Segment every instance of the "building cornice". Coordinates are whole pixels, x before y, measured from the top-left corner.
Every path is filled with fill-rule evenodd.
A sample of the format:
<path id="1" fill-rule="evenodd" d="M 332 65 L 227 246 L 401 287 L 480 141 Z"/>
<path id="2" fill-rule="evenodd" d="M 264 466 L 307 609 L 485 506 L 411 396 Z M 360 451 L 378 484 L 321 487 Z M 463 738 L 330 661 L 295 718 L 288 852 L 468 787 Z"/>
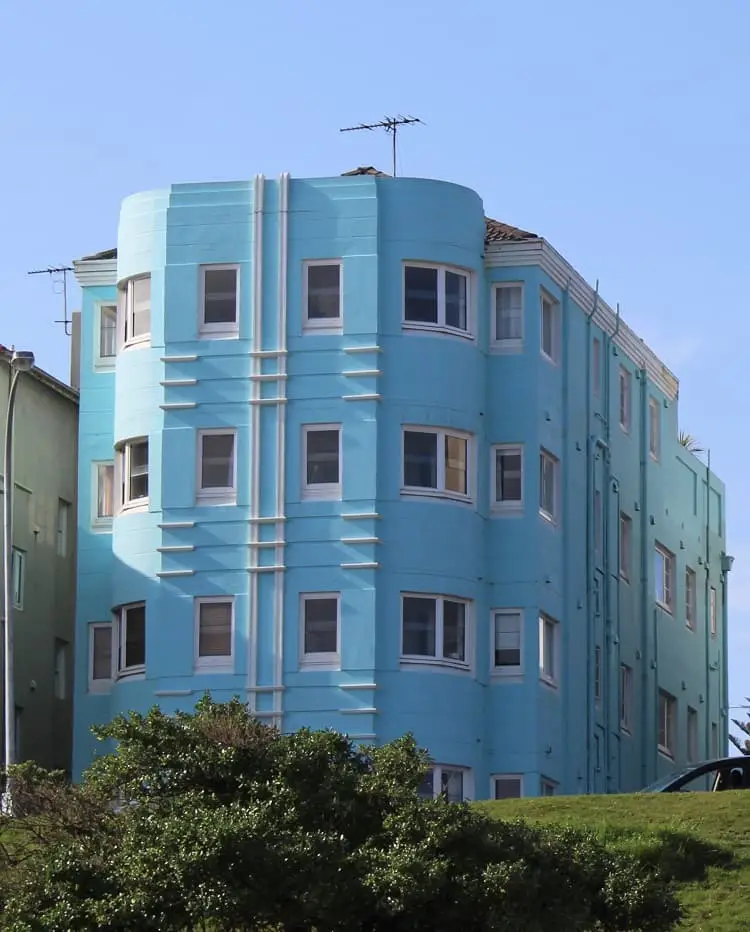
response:
<path id="1" fill-rule="evenodd" d="M 108 258 L 106 259 L 88 259 L 74 260 L 73 265 L 76 279 L 81 287 L 101 285 L 115 285 L 117 281 L 117 258 Z"/>
<path id="2" fill-rule="evenodd" d="M 679 380 L 634 331 L 623 322 L 613 310 L 566 260 L 543 237 L 519 242 L 502 242 L 488 244 L 485 251 L 485 263 L 487 267 L 539 266 L 563 290 L 568 290 L 570 296 L 587 315 L 593 314 L 592 319 L 638 367 L 645 370 L 650 378 L 671 401 L 679 396 Z"/>

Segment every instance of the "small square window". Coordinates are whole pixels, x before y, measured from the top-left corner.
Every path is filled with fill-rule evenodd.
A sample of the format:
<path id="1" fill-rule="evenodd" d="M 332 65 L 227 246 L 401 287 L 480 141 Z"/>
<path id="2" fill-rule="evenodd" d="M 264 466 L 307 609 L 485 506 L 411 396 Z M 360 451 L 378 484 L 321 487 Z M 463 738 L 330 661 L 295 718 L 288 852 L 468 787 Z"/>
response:
<path id="1" fill-rule="evenodd" d="M 523 797 L 523 777 L 519 774 L 504 774 L 502 775 L 496 775 L 492 777 L 493 798 L 496 800 L 518 798 Z"/>
<path id="2" fill-rule="evenodd" d="M 559 519 L 559 499 L 560 495 L 559 460 L 543 449 L 540 453 L 540 498 L 539 509 L 542 516 L 553 523 L 557 523 Z"/>
<path id="3" fill-rule="evenodd" d="M 660 406 L 658 401 L 654 398 L 649 398 L 649 452 L 652 459 L 658 460 L 660 456 L 660 441 L 661 427 Z"/>
<path id="4" fill-rule="evenodd" d="M 201 267 L 202 299 L 200 327 L 201 333 L 209 335 L 236 334 L 238 330 L 239 316 L 239 267 L 235 265 L 214 265 Z"/>
<path id="5" fill-rule="evenodd" d="M 234 504 L 236 500 L 236 432 L 232 430 L 205 430 L 199 432 L 199 453 L 197 498 L 201 501 Z"/>
<path id="6" fill-rule="evenodd" d="M 523 448 L 519 445 L 499 445 L 492 448 L 492 466 L 491 487 L 493 496 L 492 505 L 493 510 L 500 512 L 519 511 L 523 508 Z"/>
<path id="7" fill-rule="evenodd" d="M 664 754 L 671 757 L 676 757 L 676 728 L 677 700 L 664 690 L 659 690 L 658 708 L 659 714 L 658 748 Z"/>
<path id="8" fill-rule="evenodd" d="M 654 565 L 655 579 L 655 594 L 656 602 L 665 610 L 672 613 L 674 606 L 675 555 L 658 543 L 655 548 L 655 561 Z"/>
<path id="9" fill-rule="evenodd" d="M 542 292 L 540 300 L 541 310 L 541 351 L 543 356 L 553 363 L 559 362 L 560 348 L 560 304 L 545 292 Z"/>
<path id="10" fill-rule="evenodd" d="M 94 464 L 94 477 L 95 487 L 93 525 L 101 527 L 107 527 L 111 526 L 114 509 L 114 491 L 115 487 L 114 476 L 114 462 L 100 462 Z"/>
<path id="11" fill-rule="evenodd" d="M 304 268 L 305 281 L 304 296 L 304 328 L 310 330 L 339 331 L 342 325 L 343 309 L 342 264 L 339 260 L 306 261 Z"/>
<path id="12" fill-rule="evenodd" d="M 631 427 L 632 399 L 632 377 L 630 371 L 621 366 L 619 374 L 619 420 L 621 428 L 629 434 Z"/>
<path id="13" fill-rule="evenodd" d="M 112 645 L 113 627 L 111 623 L 94 623 L 89 626 L 89 691 L 103 691 L 110 687 L 112 679 Z"/>
<path id="14" fill-rule="evenodd" d="M 523 345 L 523 285 L 518 283 L 502 283 L 494 286 L 494 310 L 492 338 L 497 347 L 508 350 L 520 350 Z"/>
<path id="15" fill-rule="evenodd" d="M 301 667 L 336 669 L 340 667 L 340 593 L 309 593 L 301 595 Z"/>
<path id="16" fill-rule="evenodd" d="M 558 685 L 558 654 L 559 626 L 557 622 L 545 614 L 541 614 L 539 618 L 539 657 L 540 675 L 542 680 L 552 685 Z"/>
<path id="17" fill-rule="evenodd" d="M 342 497 L 341 426 L 330 424 L 303 425 L 303 467 L 302 488 L 303 498 L 308 499 L 337 500 Z"/>
<path id="18" fill-rule="evenodd" d="M 519 676 L 522 672 L 522 611 L 513 609 L 501 609 L 493 612 L 492 672 L 497 675 L 506 676 Z"/>
<path id="19" fill-rule="evenodd" d="M 233 600 L 222 597 L 206 597 L 195 599 L 195 668 L 202 670 L 219 670 L 225 672 L 232 667 L 233 653 L 233 627 L 234 607 Z"/>
<path id="20" fill-rule="evenodd" d="M 632 519 L 624 513 L 620 513 L 620 526 L 619 530 L 620 534 L 619 544 L 620 548 L 620 578 L 629 583 L 631 576 L 632 544 Z"/>

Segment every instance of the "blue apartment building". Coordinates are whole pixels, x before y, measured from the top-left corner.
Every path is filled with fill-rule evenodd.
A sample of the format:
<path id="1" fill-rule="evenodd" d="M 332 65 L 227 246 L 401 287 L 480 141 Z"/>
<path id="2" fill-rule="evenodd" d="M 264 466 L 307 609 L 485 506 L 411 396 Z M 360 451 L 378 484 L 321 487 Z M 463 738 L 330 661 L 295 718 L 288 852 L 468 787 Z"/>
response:
<path id="1" fill-rule="evenodd" d="M 332 727 L 363 743 L 381 743 L 411 731 L 435 761 L 423 792 L 473 799 L 636 790 L 678 766 L 725 751 L 727 739 L 727 582 L 724 486 L 678 439 L 678 380 L 544 238 L 487 218 L 480 195 L 456 184 L 358 170 L 340 177 L 175 185 L 124 200 L 115 249 L 76 261 L 81 300 L 78 562 L 74 774 L 80 774 L 98 750 L 89 728 L 127 710 L 189 710 L 207 689 L 219 700 L 240 696 L 261 720 L 285 730 Z"/>

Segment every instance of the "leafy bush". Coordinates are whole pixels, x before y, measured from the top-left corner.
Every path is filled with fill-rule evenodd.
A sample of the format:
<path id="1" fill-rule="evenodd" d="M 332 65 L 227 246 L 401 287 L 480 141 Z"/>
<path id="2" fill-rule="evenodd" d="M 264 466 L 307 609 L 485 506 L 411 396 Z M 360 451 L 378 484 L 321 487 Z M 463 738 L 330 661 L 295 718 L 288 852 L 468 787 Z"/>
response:
<path id="1" fill-rule="evenodd" d="M 221 705 L 205 697 L 193 713 L 168 717 L 155 708 L 147 715 L 122 716 L 97 732 L 100 739 L 117 741 L 117 752 L 97 759 L 78 788 L 29 764 L 16 770 L 14 841 L 1 853 L 2 929 L 18 932 L 85 930 L 180 930 L 310 932 L 612 932 L 671 930 L 679 917 L 676 902 L 658 870 L 621 851 L 610 851 L 590 834 L 493 820 L 471 806 L 420 800 L 417 795 L 428 761 L 409 736 L 379 748 L 355 748 L 344 736 L 328 731 L 282 734 L 255 721 L 238 700 Z"/>

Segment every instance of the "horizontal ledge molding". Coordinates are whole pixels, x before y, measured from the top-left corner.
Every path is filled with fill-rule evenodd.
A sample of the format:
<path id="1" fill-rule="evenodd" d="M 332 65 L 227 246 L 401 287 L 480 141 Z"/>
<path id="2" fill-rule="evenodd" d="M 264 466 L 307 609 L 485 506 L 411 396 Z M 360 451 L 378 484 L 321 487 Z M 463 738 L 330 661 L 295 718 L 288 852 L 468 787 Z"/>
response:
<path id="1" fill-rule="evenodd" d="M 348 377 L 366 377 L 370 376 L 375 377 L 382 375 L 381 370 L 377 369 L 364 369 L 360 370 L 344 370 L 341 375 Z"/>
<path id="2" fill-rule="evenodd" d="M 263 548 L 268 548 L 281 547 L 285 545 L 285 540 L 280 540 L 264 541 L 251 541 L 249 544 L 250 547 Z"/>
<path id="3" fill-rule="evenodd" d="M 257 358 L 261 359 L 266 358 L 270 358 L 286 356 L 288 352 L 286 349 L 278 349 L 274 350 L 261 350 L 251 351 L 249 354 L 251 358 Z"/>
<path id="4" fill-rule="evenodd" d="M 379 401 L 382 396 L 378 393 L 366 393 L 368 394 L 347 395 L 343 395 L 342 399 L 346 401 Z"/>
<path id="5" fill-rule="evenodd" d="M 254 573 L 284 571 L 287 567 L 283 564 L 276 564 L 274 565 L 261 565 L 248 567 L 248 572 Z"/>
<path id="6" fill-rule="evenodd" d="M 374 733 L 348 733 L 346 736 L 349 740 L 356 741 L 375 740 L 378 736 Z"/>
<path id="7" fill-rule="evenodd" d="M 287 520 L 286 516 L 255 516 L 248 519 L 249 523 L 260 524 L 266 524 L 279 522 L 283 522 Z"/>
<path id="8" fill-rule="evenodd" d="M 253 710 L 251 713 L 254 717 L 259 718 L 281 718 L 282 713 L 278 711 L 269 711 Z"/>
<path id="9" fill-rule="evenodd" d="M 344 513 L 340 516 L 346 520 L 371 519 L 375 520 L 380 518 L 380 514 L 373 512 L 362 512 L 360 513 Z"/>
<path id="10" fill-rule="evenodd" d="M 178 570 L 159 571 L 155 575 L 160 578 L 185 577 L 194 575 L 195 570 L 191 569 L 182 569 Z"/>
<path id="11" fill-rule="evenodd" d="M 160 385 L 164 387 L 174 387 L 195 386 L 198 382 L 198 378 L 193 378 L 191 379 L 168 379 L 160 381 Z"/>
<path id="12" fill-rule="evenodd" d="M 166 522 L 158 524 L 158 528 L 167 530 L 172 529 L 186 529 L 195 527 L 196 521 L 176 521 L 174 522 Z"/>
<path id="13" fill-rule="evenodd" d="M 157 552 L 166 553 L 171 553 L 190 552 L 195 550 L 195 545 L 191 544 L 184 545 L 170 545 L 157 547 Z"/>
<path id="14" fill-rule="evenodd" d="M 375 690 L 379 688 L 376 683 L 339 683 L 339 688 L 346 690 Z"/>
<path id="15" fill-rule="evenodd" d="M 373 707 L 368 708 L 346 709 L 339 709 L 340 714 L 349 715 L 365 714 L 369 715 L 373 715 L 378 714 L 377 708 Z"/>
<path id="16" fill-rule="evenodd" d="M 188 696 L 193 694 L 194 690 L 192 689 L 164 689 L 162 690 L 155 690 L 153 695 L 161 697 L 169 697 Z"/>
<path id="17" fill-rule="evenodd" d="M 189 402 L 167 403 L 160 404 L 159 407 L 163 410 L 167 411 L 174 410 L 180 410 L 193 409 L 197 407 L 198 403 L 194 401 Z"/>
<path id="18" fill-rule="evenodd" d="M 280 396 L 275 397 L 251 399 L 248 404 L 255 405 L 275 405 L 273 404 L 281 405 L 287 403 L 287 398 Z"/>
<path id="19" fill-rule="evenodd" d="M 341 563 L 339 568 L 352 570 L 359 569 L 378 569 L 380 563 L 376 562 L 355 562 L 351 563 Z"/>
<path id="20" fill-rule="evenodd" d="M 260 374 L 251 374 L 249 378 L 254 382 L 267 382 L 279 380 L 286 380 L 289 376 L 284 373 L 262 373 Z"/>
<path id="21" fill-rule="evenodd" d="M 159 360 L 166 363 L 179 362 L 194 362 L 199 358 L 197 354 L 188 354 L 186 355 L 177 355 L 161 356 Z"/>
<path id="22" fill-rule="evenodd" d="M 342 537 L 340 542 L 347 544 L 378 544 L 381 542 L 379 538 L 375 537 Z"/>
<path id="23" fill-rule="evenodd" d="M 344 347 L 343 351 L 348 354 L 371 353 L 379 353 L 382 351 L 380 347 L 376 345 L 371 345 L 367 346 L 352 346 Z"/>
<path id="24" fill-rule="evenodd" d="M 246 686 L 245 691 L 250 693 L 261 694 L 266 693 L 264 694 L 282 692 L 287 688 L 282 685 L 267 685 L 259 686 Z"/>

